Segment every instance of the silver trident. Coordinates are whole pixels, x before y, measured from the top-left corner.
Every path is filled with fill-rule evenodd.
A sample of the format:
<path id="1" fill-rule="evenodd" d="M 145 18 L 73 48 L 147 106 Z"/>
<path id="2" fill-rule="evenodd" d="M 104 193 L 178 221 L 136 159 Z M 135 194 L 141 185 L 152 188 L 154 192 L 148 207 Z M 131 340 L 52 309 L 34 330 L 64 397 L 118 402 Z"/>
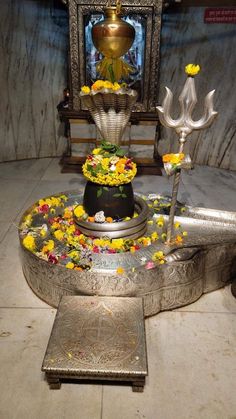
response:
<path id="1" fill-rule="evenodd" d="M 182 92 L 179 97 L 180 106 L 181 110 L 181 114 L 179 118 L 175 120 L 171 118 L 170 113 L 173 99 L 173 95 L 170 89 L 166 87 L 167 92 L 162 106 L 155 107 L 159 114 L 160 123 L 167 127 L 174 128 L 179 137 L 179 149 L 178 153 L 182 153 L 188 135 L 193 131 L 203 129 L 211 125 L 217 113 L 213 109 L 213 97 L 215 90 L 209 92 L 205 98 L 204 109 L 204 115 L 197 121 L 193 121 L 192 117 L 192 113 L 197 101 L 194 77 L 189 76 L 186 81 Z M 173 234 L 174 217 L 175 213 L 178 192 L 181 173 L 181 168 L 175 172 L 174 177 L 170 211 L 167 229 L 167 244 L 170 244 Z"/>

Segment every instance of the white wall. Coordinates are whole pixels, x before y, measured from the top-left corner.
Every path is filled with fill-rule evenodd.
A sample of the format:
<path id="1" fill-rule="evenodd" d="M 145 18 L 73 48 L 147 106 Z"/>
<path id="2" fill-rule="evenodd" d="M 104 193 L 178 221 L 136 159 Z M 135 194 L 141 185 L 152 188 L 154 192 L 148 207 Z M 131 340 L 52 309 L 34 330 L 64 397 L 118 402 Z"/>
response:
<path id="1" fill-rule="evenodd" d="M 45 0 L 14 0 L 8 1 L 0 0 L 0 90 L 1 94 L 0 103 L 0 161 L 14 160 L 28 158 L 61 155 L 67 142 L 63 137 L 63 128 L 58 119 L 56 106 L 61 99 L 63 90 L 66 86 L 67 44 L 68 28 L 59 25 L 63 24 L 63 19 L 53 19 L 50 7 L 52 2 Z"/>
<path id="2" fill-rule="evenodd" d="M 0 89 L 1 93 L 0 106 L 0 161 L 49 156 L 61 156 L 66 147 L 66 140 L 63 136 L 63 126 L 58 119 L 56 106 L 62 98 L 62 90 L 66 87 L 67 65 L 67 46 L 68 28 L 64 17 L 57 11 L 55 19 L 52 15 L 51 0 L 0 0 Z M 159 103 L 164 99 L 164 86 L 169 86 L 177 98 L 185 82 L 184 67 L 187 63 L 194 62 L 201 64 L 202 70 L 195 80 L 199 97 L 199 106 L 201 110 L 203 96 L 215 87 L 215 108 L 219 113 L 218 118 L 209 129 L 194 134 L 189 137 L 187 148 L 196 163 L 236 170 L 236 124 L 235 120 L 236 102 L 235 96 L 236 78 L 236 54 L 235 50 L 236 40 L 236 24 L 203 24 L 204 8 L 185 8 L 181 13 L 163 14 Z M 158 147 L 160 154 L 177 149 L 177 137 L 174 131 L 163 129 L 161 140 Z M 178 110 L 178 104 L 175 108 L 175 115 Z"/>

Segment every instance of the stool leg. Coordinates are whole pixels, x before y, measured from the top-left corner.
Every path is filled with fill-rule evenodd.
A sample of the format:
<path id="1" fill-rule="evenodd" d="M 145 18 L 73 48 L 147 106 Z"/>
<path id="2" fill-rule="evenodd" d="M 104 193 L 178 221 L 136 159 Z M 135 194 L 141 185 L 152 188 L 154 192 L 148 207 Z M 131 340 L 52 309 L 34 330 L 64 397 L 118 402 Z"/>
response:
<path id="1" fill-rule="evenodd" d="M 47 381 L 50 387 L 50 389 L 60 389 L 61 385 L 60 379 L 56 377 L 53 377 L 49 375 L 46 375 Z"/>
<path id="2" fill-rule="evenodd" d="M 141 379 L 138 381 L 133 381 L 132 384 L 132 391 L 135 392 L 143 392 L 144 389 L 145 379 Z"/>

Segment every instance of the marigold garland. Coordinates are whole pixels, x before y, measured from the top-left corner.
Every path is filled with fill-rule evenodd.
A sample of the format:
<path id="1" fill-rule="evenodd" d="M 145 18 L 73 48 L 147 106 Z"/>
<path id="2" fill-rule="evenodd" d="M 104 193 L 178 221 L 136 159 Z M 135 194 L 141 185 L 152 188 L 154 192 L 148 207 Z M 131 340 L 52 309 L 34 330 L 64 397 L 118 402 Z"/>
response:
<path id="1" fill-rule="evenodd" d="M 86 216 L 83 206 L 75 202 L 66 206 L 67 196 L 63 195 L 56 197 L 52 197 L 40 200 L 24 218 L 20 227 L 20 232 L 22 243 L 25 248 L 39 257 L 53 264 L 59 264 L 69 269 L 80 271 L 91 269 L 92 263 L 92 253 L 108 254 L 128 252 L 134 253 L 145 247 L 149 246 L 156 242 L 163 243 L 166 239 L 166 221 L 163 215 L 156 216 L 163 208 L 167 208 L 169 204 L 162 204 L 161 200 L 156 199 L 148 204 L 153 208 L 154 214 L 149 221 L 150 230 L 148 234 L 135 240 L 122 238 L 114 239 L 110 239 L 106 237 L 98 238 L 88 237 L 81 233 L 73 218 L 73 214 L 76 208 L 81 217 Z M 151 269 L 158 265 L 165 264 L 165 255 L 161 250 L 153 253 L 151 260 L 143 260 L 144 269 Z M 182 231 L 180 223 L 176 222 L 174 226 L 176 231 L 174 242 L 180 246 L 187 235 L 187 231 Z M 117 273 L 123 274 L 123 268 L 119 266 Z M 115 222 L 111 219 L 107 219 L 106 222 Z M 180 212 L 185 208 L 181 207 Z M 145 196 L 141 197 L 146 200 Z M 92 218 L 91 222 L 95 222 Z"/>
<path id="2" fill-rule="evenodd" d="M 137 171 L 137 167 L 135 163 L 129 158 L 125 156 L 123 150 L 118 146 L 110 143 L 106 141 L 103 141 L 100 148 L 95 148 L 92 152 L 92 154 L 88 156 L 82 168 L 83 174 L 89 181 L 102 185 L 111 186 L 118 186 L 124 184 L 130 183 L 136 175 Z"/>

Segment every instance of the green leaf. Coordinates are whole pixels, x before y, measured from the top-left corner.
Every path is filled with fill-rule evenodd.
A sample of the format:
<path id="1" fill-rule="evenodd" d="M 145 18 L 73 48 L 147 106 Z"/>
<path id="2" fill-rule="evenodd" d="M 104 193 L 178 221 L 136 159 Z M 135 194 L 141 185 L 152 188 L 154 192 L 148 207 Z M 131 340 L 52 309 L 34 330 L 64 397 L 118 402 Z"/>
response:
<path id="1" fill-rule="evenodd" d="M 122 192 L 124 188 L 122 185 L 120 186 L 119 187 L 120 192 Z"/>
<path id="2" fill-rule="evenodd" d="M 109 142 L 105 140 L 104 139 L 101 143 L 101 148 L 102 146 L 103 150 L 108 151 L 114 154 L 117 151 L 118 147 L 118 146 Z"/>
<path id="3" fill-rule="evenodd" d="M 103 190 L 108 191 L 109 191 L 108 187 L 103 187 Z"/>
<path id="4" fill-rule="evenodd" d="M 123 157 L 125 155 L 125 151 L 124 150 L 120 148 L 120 150 L 119 148 L 116 152 L 116 155 L 119 157 Z"/>
<path id="5" fill-rule="evenodd" d="M 127 195 L 125 194 L 121 194 L 122 199 L 123 198 L 127 198 Z"/>
<path id="6" fill-rule="evenodd" d="M 111 64 L 108 66 L 108 70 L 110 75 L 110 80 L 113 84 L 116 80 L 115 79 L 115 77 L 113 69 L 113 64 Z"/>
<path id="7" fill-rule="evenodd" d="M 99 188 L 97 191 L 97 198 L 99 198 L 102 194 L 102 188 Z"/>
<path id="8" fill-rule="evenodd" d="M 121 194 L 119 193 L 117 193 L 112 196 L 114 197 L 121 197 Z"/>

